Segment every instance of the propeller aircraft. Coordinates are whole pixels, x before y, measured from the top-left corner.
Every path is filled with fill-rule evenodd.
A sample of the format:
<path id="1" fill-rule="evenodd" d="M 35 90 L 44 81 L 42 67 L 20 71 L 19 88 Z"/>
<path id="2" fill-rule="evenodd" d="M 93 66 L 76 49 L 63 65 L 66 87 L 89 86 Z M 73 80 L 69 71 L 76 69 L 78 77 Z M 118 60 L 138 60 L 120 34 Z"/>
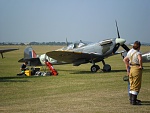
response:
<path id="1" fill-rule="evenodd" d="M 23 62 L 28 61 L 28 65 L 33 66 L 40 66 L 45 65 L 45 60 L 48 60 L 51 64 L 56 65 L 69 64 L 66 62 L 58 61 L 50 57 L 45 54 L 39 55 L 37 55 L 31 46 L 27 46 L 24 51 L 24 58 L 21 59 L 17 62 Z M 150 52 L 145 52 L 147 53 L 142 54 L 142 59 L 143 63 L 145 63 L 150 62 Z M 71 49 L 74 44 L 71 44 L 70 45 L 59 50 L 70 49 Z M 121 52 L 121 56 L 124 58 L 126 56 L 127 52 L 126 50 L 125 52 Z M 78 45 L 82 46 L 80 45 L 84 46 L 87 44 L 84 43 L 79 43 Z M 77 44 L 77 43 L 75 44 L 76 46 Z"/>
<path id="2" fill-rule="evenodd" d="M 116 51 L 117 51 L 120 46 L 121 46 L 127 51 L 131 50 L 125 45 L 126 40 L 122 38 L 120 38 L 119 30 L 118 29 L 117 23 L 116 21 L 116 25 L 118 37 L 116 38 L 107 39 L 102 41 L 90 44 L 82 44 L 82 46 L 72 45 L 67 46 L 67 48 L 64 48 L 53 51 L 47 52 L 46 55 L 52 58 L 57 60 L 58 61 L 62 61 L 67 63 L 71 63 L 75 66 L 78 66 L 82 64 L 90 63 L 94 64 L 91 67 L 91 72 L 96 72 L 101 68 L 97 65 L 95 64 L 98 62 L 102 62 L 103 64 L 103 71 L 107 71 L 105 72 L 111 71 L 111 67 L 110 65 L 105 63 L 104 59 L 113 55 L 118 54 Z"/>

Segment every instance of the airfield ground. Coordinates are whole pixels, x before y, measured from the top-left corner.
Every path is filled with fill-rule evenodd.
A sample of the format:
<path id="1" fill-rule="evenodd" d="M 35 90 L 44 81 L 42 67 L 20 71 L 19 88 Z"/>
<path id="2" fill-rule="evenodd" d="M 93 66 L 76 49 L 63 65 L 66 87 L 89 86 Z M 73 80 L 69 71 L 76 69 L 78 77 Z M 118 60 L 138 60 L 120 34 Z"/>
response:
<path id="1" fill-rule="evenodd" d="M 0 59 L 0 113 L 150 113 L 150 63 L 144 64 L 143 77 L 142 86 L 141 91 L 138 98 L 142 100 L 143 102 L 141 106 L 134 106 L 129 104 L 128 96 L 127 91 L 127 82 L 123 81 L 123 77 L 126 73 L 124 64 L 120 55 L 113 56 L 106 59 L 105 62 L 112 66 L 112 71 L 107 73 L 102 72 L 100 71 L 96 73 L 91 73 L 90 70 L 91 64 L 86 64 L 76 67 L 72 66 L 71 64 L 67 65 L 54 65 L 55 69 L 59 72 L 58 76 L 33 77 L 18 77 L 15 75 L 21 71 L 19 69 L 21 64 L 17 61 L 23 57 L 23 53 L 25 46 L 0 46 L 0 48 L 19 48 L 19 50 L 7 53 L 4 53 L 4 59 Z M 60 48 L 60 46 L 32 46 L 34 50 L 35 50 L 37 54 L 42 54 L 48 51 L 53 50 Z M 140 48 L 142 52 L 150 51 L 150 46 L 145 46 Z M 102 63 L 98 63 L 101 67 L 102 67 Z"/>

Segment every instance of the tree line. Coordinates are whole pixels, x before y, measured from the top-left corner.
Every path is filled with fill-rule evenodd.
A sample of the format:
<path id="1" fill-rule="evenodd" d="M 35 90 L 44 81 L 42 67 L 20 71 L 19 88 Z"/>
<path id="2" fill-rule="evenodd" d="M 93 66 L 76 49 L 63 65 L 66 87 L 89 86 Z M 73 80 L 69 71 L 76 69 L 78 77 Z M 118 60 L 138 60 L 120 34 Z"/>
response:
<path id="1" fill-rule="evenodd" d="M 73 43 L 71 42 L 66 42 L 68 43 L 64 42 L 57 42 L 53 41 L 55 42 L 36 42 L 22 43 L 21 41 L 21 43 L 7 42 L 0 42 L 0 45 L 65 45 Z"/>

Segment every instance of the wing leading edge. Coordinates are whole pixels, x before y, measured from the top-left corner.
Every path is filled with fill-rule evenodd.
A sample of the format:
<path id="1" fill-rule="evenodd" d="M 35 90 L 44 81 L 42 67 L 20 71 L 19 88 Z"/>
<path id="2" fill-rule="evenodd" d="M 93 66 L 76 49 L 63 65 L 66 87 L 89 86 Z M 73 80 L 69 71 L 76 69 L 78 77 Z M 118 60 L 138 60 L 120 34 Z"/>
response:
<path id="1" fill-rule="evenodd" d="M 81 64 L 92 62 L 92 61 L 97 62 L 101 61 L 103 58 L 102 56 L 97 54 L 91 53 L 73 52 L 75 51 L 50 51 L 52 52 L 47 52 L 46 55 L 59 61 L 63 61 L 69 63 L 73 63 L 73 65 L 77 66 Z"/>

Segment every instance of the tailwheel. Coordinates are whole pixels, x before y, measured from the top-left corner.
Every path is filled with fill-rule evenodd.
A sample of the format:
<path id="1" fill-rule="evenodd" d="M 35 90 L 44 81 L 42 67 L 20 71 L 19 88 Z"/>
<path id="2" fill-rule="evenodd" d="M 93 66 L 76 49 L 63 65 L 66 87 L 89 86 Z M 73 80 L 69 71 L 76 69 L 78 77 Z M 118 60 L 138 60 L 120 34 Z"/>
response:
<path id="1" fill-rule="evenodd" d="M 100 67 L 98 65 L 95 65 L 91 66 L 91 72 L 97 72 L 98 69 L 99 71 Z"/>
<path id="2" fill-rule="evenodd" d="M 111 66 L 109 64 L 105 64 L 103 67 L 103 71 L 106 72 L 110 72 L 111 70 Z"/>

